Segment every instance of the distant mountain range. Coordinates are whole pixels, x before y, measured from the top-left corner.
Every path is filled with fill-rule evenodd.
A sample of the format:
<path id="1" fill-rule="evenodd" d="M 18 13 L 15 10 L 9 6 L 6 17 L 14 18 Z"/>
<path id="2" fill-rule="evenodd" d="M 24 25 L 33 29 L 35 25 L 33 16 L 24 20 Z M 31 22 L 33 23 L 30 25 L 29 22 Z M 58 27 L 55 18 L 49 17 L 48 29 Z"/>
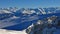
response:
<path id="1" fill-rule="evenodd" d="M 35 9 L 32 9 L 32 8 L 21 8 L 21 9 L 18 9 L 18 8 L 12 8 L 11 6 L 10 8 L 2 8 L 0 9 L 0 19 L 4 19 L 4 18 L 12 17 L 12 16 L 17 16 L 17 17 L 20 16 L 20 17 L 24 15 L 25 17 L 26 15 L 33 15 L 36 14 L 36 15 L 40 15 L 41 14 L 59 13 L 60 12 L 60 8 L 57 7 L 57 8 L 50 7 L 50 8 L 35 8 Z M 9 16 L 7 17 L 7 16 Z"/>
<path id="2" fill-rule="evenodd" d="M 34 24 L 37 20 L 49 17 L 55 15 L 56 16 L 60 16 L 59 13 L 60 15 L 60 8 L 56 7 L 58 8 L 51 7 L 49 8 L 34 8 L 36 9 L 28 8 L 20 8 L 22 9 L 16 8 L 4 8 L 2 9 L 1 7 L 0 12 L 0 25 L 1 27 L 0 28 L 6 29 L 10 29 L 15 30 L 13 29 L 17 30 L 20 29 L 21 30 L 25 29 L 29 26 L 34 22 Z M 32 22 L 32 23 L 31 24 L 31 22 Z M 26 26 L 26 24 L 27 24 L 27 25 Z"/>

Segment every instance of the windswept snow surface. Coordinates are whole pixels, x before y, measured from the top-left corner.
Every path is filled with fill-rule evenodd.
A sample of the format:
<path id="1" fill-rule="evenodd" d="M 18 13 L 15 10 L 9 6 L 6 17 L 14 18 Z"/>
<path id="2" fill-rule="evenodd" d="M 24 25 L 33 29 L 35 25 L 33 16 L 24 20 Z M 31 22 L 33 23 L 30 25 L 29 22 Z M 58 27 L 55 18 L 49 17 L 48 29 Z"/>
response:
<path id="1" fill-rule="evenodd" d="M 0 34 L 28 34 L 24 32 L 26 31 L 25 30 L 21 31 L 16 31 L 10 30 L 0 29 Z"/>

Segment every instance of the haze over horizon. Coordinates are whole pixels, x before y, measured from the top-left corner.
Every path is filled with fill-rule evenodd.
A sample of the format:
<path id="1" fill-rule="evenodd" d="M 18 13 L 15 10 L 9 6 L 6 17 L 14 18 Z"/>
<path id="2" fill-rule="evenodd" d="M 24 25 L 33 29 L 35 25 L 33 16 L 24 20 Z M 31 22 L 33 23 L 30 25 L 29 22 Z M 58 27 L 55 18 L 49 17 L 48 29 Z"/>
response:
<path id="1" fill-rule="evenodd" d="M 60 0 L 0 0 L 0 8 L 5 8 L 12 7 L 25 8 L 32 8 L 45 7 L 60 7 Z"/>

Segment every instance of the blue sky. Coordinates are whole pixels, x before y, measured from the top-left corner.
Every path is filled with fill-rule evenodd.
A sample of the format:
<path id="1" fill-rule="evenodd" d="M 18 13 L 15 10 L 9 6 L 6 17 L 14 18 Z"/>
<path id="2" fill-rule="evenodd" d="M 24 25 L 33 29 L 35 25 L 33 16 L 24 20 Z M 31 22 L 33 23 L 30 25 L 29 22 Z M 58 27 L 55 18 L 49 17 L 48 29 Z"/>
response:
<path id="1" fill-rule="evenodd" d="M 26 8 L 32 8 L 45 7 L 60 7 L 60 0 L 0 0 L 0 8 L 2 8 L 13 7 Z"/>

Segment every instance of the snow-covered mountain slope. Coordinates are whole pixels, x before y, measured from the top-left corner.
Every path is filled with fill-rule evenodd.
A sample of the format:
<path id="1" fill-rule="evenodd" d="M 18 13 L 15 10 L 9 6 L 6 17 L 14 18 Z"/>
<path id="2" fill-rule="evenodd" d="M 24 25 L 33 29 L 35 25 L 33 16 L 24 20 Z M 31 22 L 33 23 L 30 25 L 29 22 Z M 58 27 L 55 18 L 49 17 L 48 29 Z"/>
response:
<path id="1" fill-rule="evenodd" d="M 0 14 L 7 13 L 12 13 L 12 12 L 5 10 L 0 10 Z"/>

